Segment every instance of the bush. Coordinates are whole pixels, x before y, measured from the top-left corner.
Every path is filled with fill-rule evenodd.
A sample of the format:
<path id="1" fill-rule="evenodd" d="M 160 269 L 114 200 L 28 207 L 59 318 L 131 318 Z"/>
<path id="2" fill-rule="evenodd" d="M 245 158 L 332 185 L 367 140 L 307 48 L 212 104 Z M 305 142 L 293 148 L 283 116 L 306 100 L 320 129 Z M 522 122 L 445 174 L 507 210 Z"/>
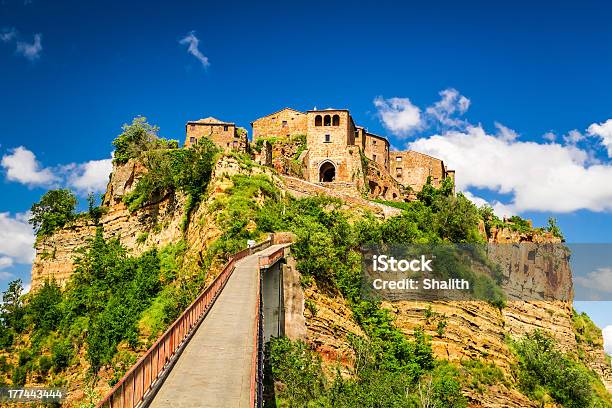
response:
<path id="1" fill-rule="evenodd" d="M 29 222 L 36 229 L 38 237 L 47 236 L 51 234 L 76 218 L 75 210 L 77 203 L 76 197 L 69 189 L 62 189 L 60 190 L 50 190 L 43 195 L 38 203 L 33 204 L 30 210 L 31 214 Z"/>
<path id="2" fill-rule="evenodd" d="M 595 397 L 592 384 L 592 378 L 587 369 L 555 349 L 555 344 L 554 340 L 541 332 L 537 330 L 513 344 L 518 358 L 518 378 L 521 389 L 531 398 L 540 399 L 545 395 L 549 395 L 558 403 L 566 407 L 591 407 Z"/>
<path id="3" fill-rule="evenodd" d="M 18 366 L 13 369 L 12 376 L 11 378 L 13 386 L 17 386 L 22 387 L 24 386 L 27 380 L 27 368 L 24 366 Z"/>
<path id="4" fill-rule="evenodd" d="M 51 359 L 53 367 L 56 371 L 60 371 L 68 367 L 71 361 L 74 354 L 72 345 L 69 340 L 61 340 L 55 342 L 51 347 Z"/>
<path id="5" fill-rule="evenodd" d="M 27 314 L 30 320 L 34 324 L 34 329 L 46 333 L 57 328 L 62 318 L 61 303 L 63 299 L 59 286 L 53 281 L 47 280 L 40 289 L 31 295 L 29 301 L 27 308 Z"/>
<path id="6" fill-rule="evenodd" d="M 53 362 L 51 358 L 48 356 L 41 356 L 39 359 L 38 363 L 39 371 L 40 371 L 42 375 L 47 375 L 53 366 Z"/>

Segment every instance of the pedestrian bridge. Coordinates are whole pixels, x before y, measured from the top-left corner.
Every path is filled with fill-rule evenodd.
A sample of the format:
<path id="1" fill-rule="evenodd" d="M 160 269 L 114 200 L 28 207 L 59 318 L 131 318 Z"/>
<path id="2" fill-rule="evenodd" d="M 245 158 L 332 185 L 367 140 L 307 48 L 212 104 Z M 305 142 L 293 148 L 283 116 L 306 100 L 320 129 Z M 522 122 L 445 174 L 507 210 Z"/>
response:
<path id="1" fill-rule="evenodd" d="M 282 335 L 282 277 L 280 263 L 287 256 L 290 243 L 276 241 L 273 235 L 269 240 L 234 255 L 217 278 L 183 313 L 98 405 L 99 408 L 168 407 L 182 408 L 193 407 L 253 407 L 262 405 L 263 355 L 263 344 L 272 336 Z"/>

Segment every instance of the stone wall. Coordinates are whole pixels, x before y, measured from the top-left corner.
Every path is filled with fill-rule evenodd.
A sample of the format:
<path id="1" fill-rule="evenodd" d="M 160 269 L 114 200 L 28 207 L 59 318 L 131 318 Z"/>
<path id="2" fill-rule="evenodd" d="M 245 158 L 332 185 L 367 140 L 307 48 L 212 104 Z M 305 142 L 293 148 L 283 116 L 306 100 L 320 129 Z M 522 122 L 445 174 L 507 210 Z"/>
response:
<path id="1" fill-rule="evenodd" d="M 365 148 L 364 152 L 366 156 L 370 159 L 375 161 L 381 165 L 381 167 L 387 170 L 389 169 L 389 143 L 387 139 L 381 136 L 380 136 L 365 132 Z"/>
<path id="2" fill-rule="evenodd" d="M 285 108 L 279 111 L 261 118 L 251 123 L 252 127 L 253 141 L 256 141 L 260 138 L 268 138 L 272 137 L 281 138 L 287 138 L 294 135 L 303 134 L 305 135 L 307 131 L 307 115 L 301 112 L 289 108 Z"/>
<path id="3" fill-rule="evenodd" d="M 395 201 L 412 201 L 416 199 L 416 195 L 412 191 L 407 189 L 396 180 L 377 162 L 372 160 L 368 160 L 367 174 L 369 198 L 374 199 L 381 199 Z"/>
<path id="4" fill-rule="evenodd" d="M 390 174 L 399 182 L 406 187 L 410 187 L 415 191 L 421 191 L 422 187 L 426 184 L 428 176 L 431 176 L 432 186 L 439 187 L 446 176 L 446 170 L 442 160 L 414 151 L 394 151 L 390 153 Z"/>

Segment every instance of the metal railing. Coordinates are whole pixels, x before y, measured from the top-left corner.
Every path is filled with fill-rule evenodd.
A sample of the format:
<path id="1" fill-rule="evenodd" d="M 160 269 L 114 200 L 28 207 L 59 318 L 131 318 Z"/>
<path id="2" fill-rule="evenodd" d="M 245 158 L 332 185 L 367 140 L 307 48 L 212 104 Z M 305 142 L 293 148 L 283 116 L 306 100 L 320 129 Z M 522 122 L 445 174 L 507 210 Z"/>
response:
<path id="1" fill-rule="evenodd" d="M 250 248 L 245 249 L 234 254 L 226 264 L 221 272 L 215 279 L 157 340 L 138 361 L 119 381 L 104 399 L 98 403 L 97 408 L 133 408 L 139 405 L 151 390 L 156 386 L 156 382 L 171 365 L 177 355 L 190 337 L 195 331 L 222 290 L 235 268 L 235 262 L 253 253 L 263 250 L 271 245 L 273 238 L 271 237 L 266 240 Z M 260 288 L 258 288 L 258 310 L 260 307 Z M 260 330 L 258 318 L 256 334 Z M 259 340 L 258 333 L 255 337 L 256 345 Z"/>

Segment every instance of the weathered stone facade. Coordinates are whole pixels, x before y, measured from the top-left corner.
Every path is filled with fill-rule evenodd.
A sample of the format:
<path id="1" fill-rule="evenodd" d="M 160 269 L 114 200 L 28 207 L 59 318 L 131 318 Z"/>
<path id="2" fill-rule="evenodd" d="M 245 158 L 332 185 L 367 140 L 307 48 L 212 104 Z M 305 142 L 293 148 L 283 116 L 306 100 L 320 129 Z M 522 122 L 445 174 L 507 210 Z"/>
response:
<path id="1" fill-rule="evenodd" d="M 197 141 L 205 137 L 209 139 L 219 147 L 227 151 L 231 150 L 246 151 L 248 146 L 248 140 L 246 131 L 236 127 L 235 123 L 225 122 L 213 117 L 187 122 L 186 127 L 186 134 L 185 147 L 193 146 Z"/>
<path id="2" fill-rule="evenodd" d="M 388 140 L 384 137 L 373 134 L 366 132 L 365 135 L 365 147 L 364 152 L 367 157 L 372 160 L 378 163 L 380 166 L 388 171 L 389 169 L 389 154 L 390 146 Z"/>
<path id="3" fill-rule="evenodd" d="M 296 135 L 305 135 L 307 131 L 307 117 L 305 113 L 289 108 L 284 109 L 258 119 L 251 123 L 254 142 L 262 138 L 269 138 L 273 137 L 278 138 L 288 137 Z"/>
<path id="4" fill-rule="evenodd" d="M 432 186 L 439 187 L 444 178 L 451 177 L 454 181 L 454 171 L 447 169 L 442 160 L 414 151 L 393 151 L 389 153 L 390 159 L 390 164 L 389 169 L 391 176 L 403 185 L 409 187 L 415 191 L 419 191 L 426 182 L 428 177 L 431 177 Z"/>

